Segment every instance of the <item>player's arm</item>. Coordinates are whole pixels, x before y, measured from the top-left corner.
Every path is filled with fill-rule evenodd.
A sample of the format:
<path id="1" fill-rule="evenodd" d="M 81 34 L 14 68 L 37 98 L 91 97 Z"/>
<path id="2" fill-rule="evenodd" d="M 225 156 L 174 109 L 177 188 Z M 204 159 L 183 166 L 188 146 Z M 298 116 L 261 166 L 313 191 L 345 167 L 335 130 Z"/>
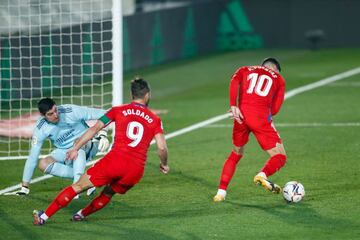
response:
<path id="1" fill-rule="evenodd" d="M 66 159 L 71 160 L 72 160 L 76 159 L 78 154 L 78 150 L 83 146 L 97 134 L 105 125 L 102 120 L 98 120 L 95 125 L 89 128 L 76 142 L 72 149 L 71 149 L 67 152 L 67 156 Z"/>
<path id="2" fill-rule="evenodd" d="M 233 118 L 238 122 L 241 123 L 243 119 L 243 116 L 238 106 L 239 93 L 239 89 L 240 83 L 242 79 L 243 73 L 243 68 L 240 68 L 239 70 L 235 72 L 235 73 L 232 77 L 229 88 L 229 100 L 230 108 L 229 112 L 231 113 Z"/>
<path id="3" fill-rule="evenodd" d="M 285 84 L 283 81 L 279 88 L 275 95 L 274 95 L 271 108 L 271 112 L 272 116 L 276 115 L 279 111 L 284 101 L 285 91 Z"/>
<path id="4" fill-rule="evenodd" d="M 22 186 L 21 190 L 16 193 L 18 195 L 25 195 L 29 194 L 30 190 L 29 189 L 29 185 L 36 167 L 38 163 L 39 157 L 43 143 L 46 137 L 40 132 L 38 130 L 34 130 L 33 137 L 32 135 L 31 147 L 29 155 L 25 163 L 22 180 Z"/>
<path id="5" fill-rule="evenodd" d="M 165 174 L 167 174 L 168 173 L 170 169 L 168 165 L 168 151 L 166 141 L 163 133 L 157 133 L 155 136 L 156 143 L 158 156 L 160 160 L 160 171 Z"/>
<path id="6" fill-rule="evenodd" d="M 78 121 L 82 121 L 95 120 L 100 119 L 106 112 L 105 110 L 101 109 L 87 107 L 75 105 L 70 105 L 72 108 L 74 116 Z M 109 139 L 108 141 L 107 134 L 108 130 L 105 126 L 105 128 L 101 129 L 96 136 L 95 135 L 94 141 L 98 141 L 98 149 L 100 152 L 104 152 L 109 148 L 110 144 Z"/>

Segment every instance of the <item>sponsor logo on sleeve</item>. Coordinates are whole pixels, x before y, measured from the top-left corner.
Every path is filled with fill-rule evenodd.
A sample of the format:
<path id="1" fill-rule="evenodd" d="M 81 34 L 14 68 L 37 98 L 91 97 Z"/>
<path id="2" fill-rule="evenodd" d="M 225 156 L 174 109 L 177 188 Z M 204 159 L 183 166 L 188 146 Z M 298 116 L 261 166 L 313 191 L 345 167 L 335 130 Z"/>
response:
<path id="1" fill-rule="evenodd" d="M 32 140 L 31 142 L 32 146 L 37 145 L 38 141 L 37 137 L 35 135 L 34 137 L 33 135 Z"/>

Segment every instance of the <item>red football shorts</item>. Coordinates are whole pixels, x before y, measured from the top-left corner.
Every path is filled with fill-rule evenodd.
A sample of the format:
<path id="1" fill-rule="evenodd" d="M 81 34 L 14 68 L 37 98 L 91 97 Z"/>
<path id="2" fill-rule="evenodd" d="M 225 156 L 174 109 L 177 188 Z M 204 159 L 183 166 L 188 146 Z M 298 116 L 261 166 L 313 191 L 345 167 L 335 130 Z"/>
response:
<path id="1" fill-rule="evenodd" d="M 241 147 L 245 145 L 248 141 L 250 132 L 254 134 L 258 142 L 263 150 L 267 150 L 271 149 L 275 147 L 277 143 L 282 143 L 281 139 L 276 130 L 272 122 L 265 119 L 254 117 L 247 116 L 243 122 L 244 123 L 240 124 L 234 120 L 233 133 L 233 144 L 236 146 Z"/>
<path id="2" fill-rule="evenodd" d="M 124 194 L 136 184 L 140 181 L 144 173 L 144 167 L 138 164 L 134 163 L 135 161 L 125 158 L 123 159 L 120 153 L 115 151 L 111 151 L 97 162 L 92 167 L 87 170 L 87 174 L 89 175 L 89 179 L 95 187 L 100 187 L 106 185 L 110 185 L 113 191 L 120 194 Z"/>

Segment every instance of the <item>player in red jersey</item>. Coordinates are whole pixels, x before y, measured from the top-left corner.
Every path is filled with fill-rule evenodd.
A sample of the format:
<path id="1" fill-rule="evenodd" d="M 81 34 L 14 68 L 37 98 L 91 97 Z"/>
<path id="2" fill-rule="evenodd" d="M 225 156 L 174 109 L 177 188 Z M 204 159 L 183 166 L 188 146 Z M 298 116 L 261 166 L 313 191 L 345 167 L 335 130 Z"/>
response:
<path id="1" fill-rule="evenodd" d="M 111 122 L 115 122 L 115 127 L 116 133 L 112 149 L 101 159 L 84 174 L 80 177 L 79 181 L 61 191 L 52 203 L 48 207 L 45 212 L 34 210 L 34 225 L 43 225 L 46 221 L 49 218 L 62 208 L 68 205 L 71 200 L 78 194 L 94 186 L 97 187 L 105 186 L 103 190 L 90 204 L 73 215 L 72 221 L 80 221 L 85 219 L 85 217 L 99 210 L 108 204 L 112 197 L 115 193 L 124 194 L 131 188 L 140 181 L 143 175 L 148 150 L 151 140 L 155 137 L 158 153 L 160 160 L 160 171 L 166 175 L 169 171 L 169 167 L 167 163 L 167 147 L 160 118 L 153 113 L 147 108 L 150 98 L 150 89 L 147 82 L 142 79 L 136 79 L 131 82 L 132 103 L 111 108 L 106 114 L 97 121 L 95 125 L 87 130 L 76 143 L 73 148 L 68 151 L 67 156 L 68 159 L 76 159 L 79 149 L 95 135 L 100 130 Z"/>
<path id="2" fill-rule="evenodd" d="M 278 113 L 284 100 L 285 88 L 285 81 L 279 73 L 281 69 L 278 61 L 274 58 L 268 58 L 263 61 L 261 66 L 247 66 L 239 68 L 232 77 L 230 85 L 230 109 L 229 111 L 234 119 L 233 132 L 233 149 L 224 164 L 218 189 L 218 191 L 213 200 L 216 202 L 225 201 L 226 191 L 235 171 L 237 164 L 244 153 L 244 147 L 248 141 L 250 132 L 254 134 L 262 149 L 268 152 L 270 158 L 265 164 L 261 171 L 254 177 L 254 182 L 275 193 L 280 193 L 281 189 L 278 185 L 271 182 L 267 178 L 283 167 L 286 161 L 286 155 L 284 147 L 271 118 Z"/>

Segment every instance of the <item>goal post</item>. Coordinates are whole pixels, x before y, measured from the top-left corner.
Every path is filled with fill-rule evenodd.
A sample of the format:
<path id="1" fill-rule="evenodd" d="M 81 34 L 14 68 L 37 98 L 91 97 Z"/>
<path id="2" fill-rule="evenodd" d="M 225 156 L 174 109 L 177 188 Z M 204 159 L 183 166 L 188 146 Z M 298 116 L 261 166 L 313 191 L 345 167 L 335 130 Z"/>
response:
<path id="1" fill-rule="evenodd" d="M 42 97 L 52 97 L 58 105 L 65 104 L 74 104 L 105 109 L 122 103 L 123 97 L 122 83 L 123 79 L 122 56 L 122 0 L 43 0 L 39 1 L 23 0 L 5 0 L 0 2 L 1 13 L 0 18 L 0 150 L 0 160 L 21 159 L 27 158 L 29 151 L 31 134 L 38 116 L 37 103 Z M 51 149 L 51 142 L 46 142 L 43 147 L 42 154 L 48 154 Z"/>
<path id="2" fill-rule="evenodd" d="M 112 54 L 113 57 L 112 62 L 112 87 L 113 87 L 112 91 L 113 95 L 112 104 L 114 106 L 119 105 L 123 103 L 123 58 L 123 38 L 122 31 L 123 33 L 122 14 L 122 0 L 112 0 L 113 4 L 112 9 Z"/>

